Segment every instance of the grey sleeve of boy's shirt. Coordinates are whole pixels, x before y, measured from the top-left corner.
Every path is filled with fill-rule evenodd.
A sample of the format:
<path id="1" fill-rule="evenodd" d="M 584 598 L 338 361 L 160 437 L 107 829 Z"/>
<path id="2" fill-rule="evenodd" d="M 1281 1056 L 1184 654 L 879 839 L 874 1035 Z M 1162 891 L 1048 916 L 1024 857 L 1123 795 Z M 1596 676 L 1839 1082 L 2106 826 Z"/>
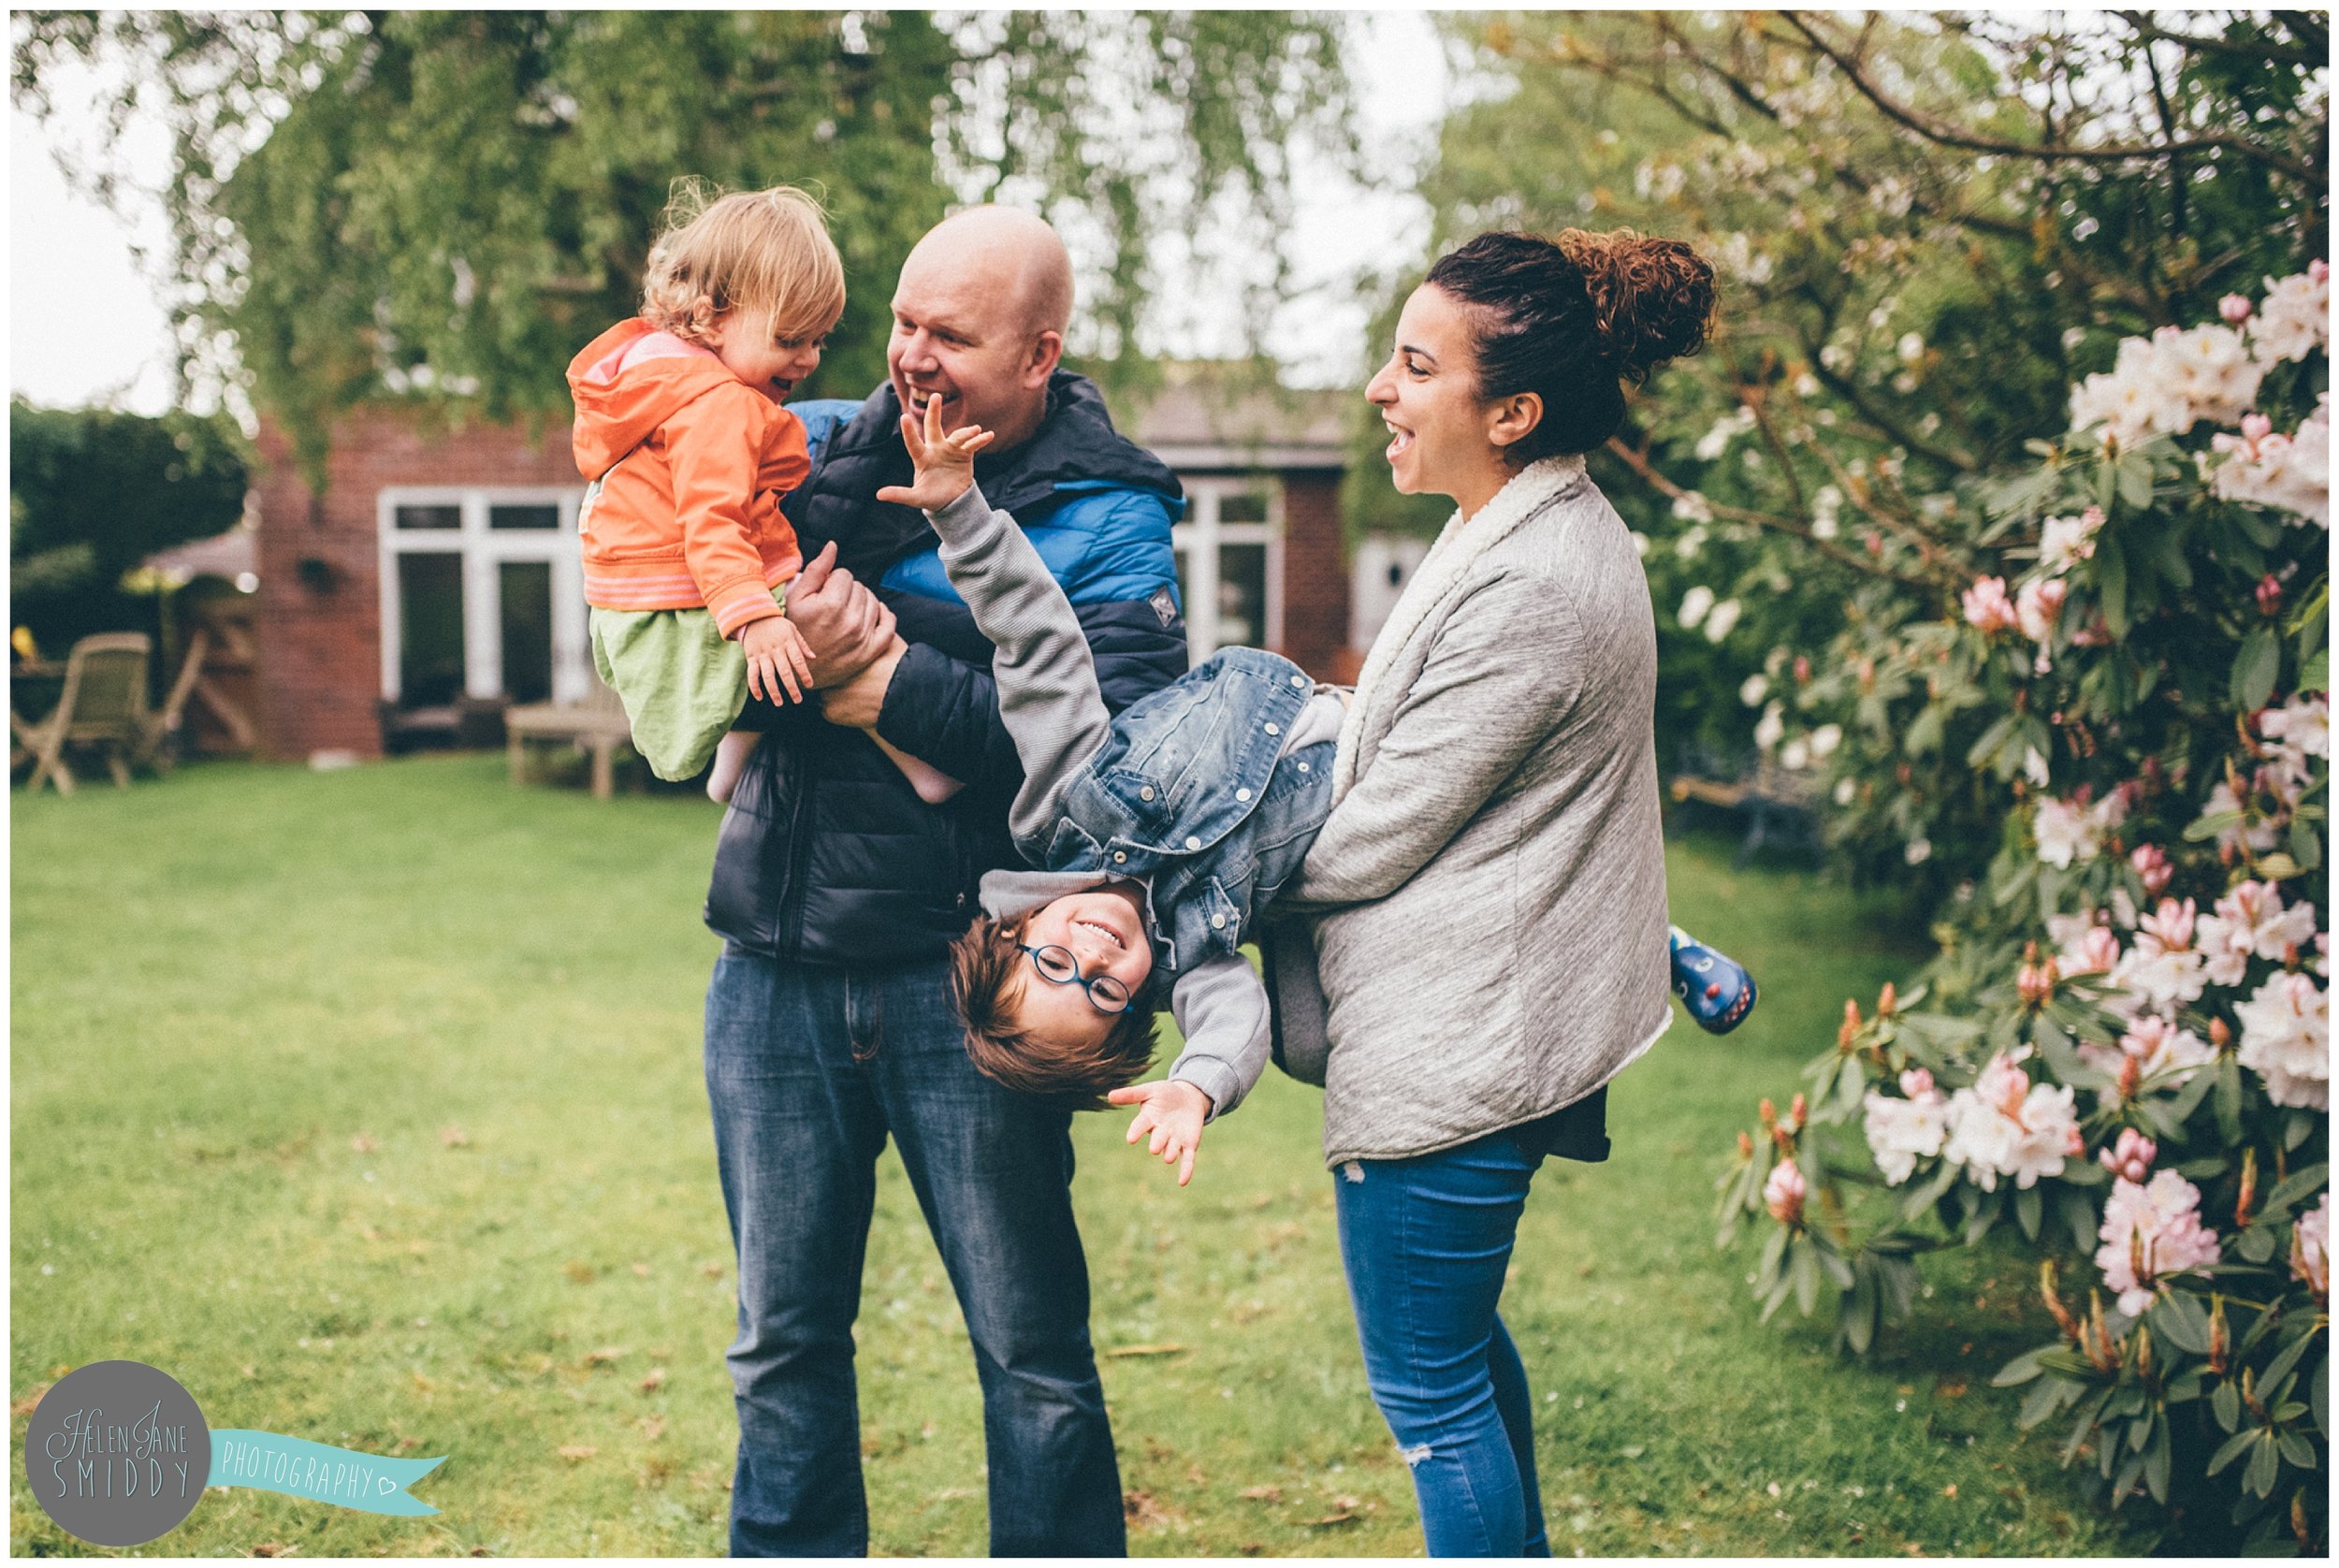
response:
<path id="1" fill-rule="evenodd" d="M 974 484 L 948 506 L 926 514 L 940 539 L 939 559 L 984 636 L 995 646 L 993 668 L 1002 719 L 1015 744 L 1025 779 L 1010 811 L 1010 828 L 1020 849 L 1042 851 L 1053 834 L 1057 800 L 1076 770 L 1105 745 L 1111 721 L 1097 681 L 1092 653 L 1071 603 L 1011 515 L 993 510 Z"/>
<path id="2" fill-rule="evenodd" d="M 1168 1076 L 1193 1083 L 1213 1098 L 1211 1121 L 1234 1110 L 1262 1074 L 1271 1052 L 1269 998 L 1262 980 L 1240 953 L 1207 961 L 1181 977 L 1172 988 L 1170 1007 L 1186 1042 Z"/>

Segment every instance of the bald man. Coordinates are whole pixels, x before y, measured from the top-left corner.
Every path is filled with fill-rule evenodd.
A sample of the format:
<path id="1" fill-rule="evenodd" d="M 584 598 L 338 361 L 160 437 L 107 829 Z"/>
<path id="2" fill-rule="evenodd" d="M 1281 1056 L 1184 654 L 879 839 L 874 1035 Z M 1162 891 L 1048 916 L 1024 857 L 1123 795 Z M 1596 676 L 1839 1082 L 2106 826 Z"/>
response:
<path id="1" fill-rule="evenodd" d="M 722 827 L 705 915 L 725 944 L 707 991 L 705 1064 L 724 1197 L 739 1260 L 739 1336 L 728 1354 L 741 1429 L 730 1541 L 736 1555 L 862 1555 L 868 1547 L 852 1334 L 879 1153 L 893 1140 L 965 1314 L 984 1400 L 992 1552 L 1009 1556 L 1121 1555 L 1126 1548 L 1119 1479 L 1089 1337 L 1086 1265 L 1071 1211 L 1069 1111 L 1004 1089 L 972 1068 L 948 992 L 945 948 L 975 917 L 982 873 L 1019 864 L 1006 825 L 1021 773 L 989 673 L 991 651 L 944 573 L 924 514 L 873 499 L 912 472 L 899 436 L 900 412 L 938 399 L 947 428 L 977 423 L 999 437 L 976 463 L 985 495 L 1018 520 L 1074 603 L 1114 711 L 1182 675 L 1187 661 L 1170 534 L 1183 492 L 1166 466 L 1116 433 L 1094 385 L 1058 367 L 1073 296 L 1063 242 L 1036 216 L 995 206 L 957 213 L 929 232 L 904 264 L 893 297 L 888 380 L 863 400 L 796 404 L 812 441 L 814 474 L 786 503 L 808 559 L 835 544 L 837 570 L 808 569 L 791 592 L 790 613 L 811 647 L 823 704 L 781 712 L 738 783 Z M 944 806 L 927 806 L 855 726 L 864 724 L 967 785 Z M 871 663 L 897 626 L 905 649 Z"/>

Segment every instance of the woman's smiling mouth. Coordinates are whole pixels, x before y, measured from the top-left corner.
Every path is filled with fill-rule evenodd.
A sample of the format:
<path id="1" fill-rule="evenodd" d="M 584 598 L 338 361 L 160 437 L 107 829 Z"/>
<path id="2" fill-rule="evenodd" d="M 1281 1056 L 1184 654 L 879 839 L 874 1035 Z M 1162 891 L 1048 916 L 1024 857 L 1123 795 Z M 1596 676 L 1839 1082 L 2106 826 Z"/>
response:
<path id="1" fill-rule="evenodd" d="M 1402 453 L 1409 449 L 1415 439 L 1414 432 L 1385 419 L 1385 424 L 1391 432 L 1391 438 L 1385 449 L 1385 457 L 1392 461 Z"/>

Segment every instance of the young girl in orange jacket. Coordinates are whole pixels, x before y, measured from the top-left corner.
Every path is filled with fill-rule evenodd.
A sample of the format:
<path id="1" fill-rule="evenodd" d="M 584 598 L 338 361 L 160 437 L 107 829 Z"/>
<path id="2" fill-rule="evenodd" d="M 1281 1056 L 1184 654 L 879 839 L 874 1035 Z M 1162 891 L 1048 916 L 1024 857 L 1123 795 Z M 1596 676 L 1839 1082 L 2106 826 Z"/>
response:
<path id="1" fill-rule="evenodd" d="M 780 500 L 809 474 L 804 425 L 782 403 L 814 370 L 846 298 L 841 263 L 815 201 L 798 189 L 784 186 L 705 200 L 690 193 L 649 257 L 641 312 L 605 331 L 574 359 L 567 374 L 576 410 L 572 443 L 588 489 L 578 521 L 596 670 L 625 704 L 636 748 L 661 778 L 689 778 L 716 761 L 710 792 L 722 799 L 757 737 L 734 729 L 750 696 L 799 702 L 811 682 L 807 648 L 785 615 L 785 590 L 804 563 Z M 878 738 L 878 744 L 930 799 L 946 792 L 952 781 Z"/>

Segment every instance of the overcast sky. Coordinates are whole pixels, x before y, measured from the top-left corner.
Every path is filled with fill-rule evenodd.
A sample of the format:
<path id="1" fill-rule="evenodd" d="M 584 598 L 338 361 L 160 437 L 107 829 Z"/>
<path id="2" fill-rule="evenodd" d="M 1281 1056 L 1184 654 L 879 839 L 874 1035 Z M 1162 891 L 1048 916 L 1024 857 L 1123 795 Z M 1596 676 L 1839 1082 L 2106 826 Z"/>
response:
<path id="1" fill-rule="evenodd" d="M 157 205 L 138 203 L 129 222 L 75 193 L 58 168 L 53 145 L 92 148 L 98 134 L 95 113 L 73 111 L 71 94 L 61 94 L 58 120 L 49 126 L 11 106 L 10 376 L 11 390 L 51 406 L 108 402 L 140 413 L 160 413 L 171 399 L 170 353 L 165 317 L 151 281 L 167 235 Z M 1345 281 L 1357 271 L 1418 250 L 1428 219 L 1427 207 L 1411 195 L 1370 195 L 1319 169 L 1303 177 L 1294 237 L 1294 293 L 1269 333 L 1268 349 L 1286 363 L 1288 379 L 1299 385 L 1341 385 L 1361 381 L 1365 311 L 1346 297 Z M 1447 78 L 1431 22 L 1416 11 L 1361 16 L 1358 91 L 1368 145 L 1380 167 L 1406 167 L 1427 145 L 1447 100 Z M 1221 356 L 1240 350 L 1239 322 L 1208 307 L 1223 291 L 1200 286 L 1163 291 L 1192 305 L 1162 314 L 1163 349 L 1179 356 Z M 157 187 L 167 175 L 167 142 L 156 126 L 133 132 L 130 161 L 140 183 Z M 156 257 L 143 269 L 133 254 L 138 240 Z"/>

